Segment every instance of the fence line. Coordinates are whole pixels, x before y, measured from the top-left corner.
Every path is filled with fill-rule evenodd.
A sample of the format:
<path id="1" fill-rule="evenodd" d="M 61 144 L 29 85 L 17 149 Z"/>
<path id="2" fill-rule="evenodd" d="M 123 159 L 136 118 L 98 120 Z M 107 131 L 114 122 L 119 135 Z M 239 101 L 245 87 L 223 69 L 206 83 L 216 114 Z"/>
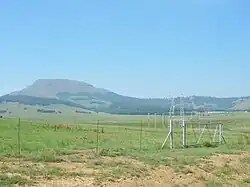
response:
<path id="1" fill-rule="evenodd" d="M 33 132 L 41 132 L 40 134 L 48 131 L 52 135 L 51 131 L 55 132 L 59 139 L 49 140 L 50 142 L 61 140 L 63 145 L 59 145 L 59 147 L 67 148 L 67 144 L 71 145 L 71 143 L 66 141 L 71 141 L 70 138 L 79 137 L 82 139 L 82 148 L 95 148 L 98 155 L 102 149 L 111 148 L 137 149 L 141 151 L 144 151 L 148 149 L 152 150 L 156 150 L 160 148 L 164 148 L 167 141 L 169 141 L 169 146 L 166 146 L 171 149 L 191 147 L 199 145 L 202 146 L 202 142 L 221 145 L 226 143 L 230 137 L 231 143 L 233 139 L 234 144 L 240 147 L 241 144 L 248 144 L 250 141 L 248 134 L 240 135 L 235 131 L 230 130 L 234 126 L 227 126 L 226 131 L 227 135 L 225 141 L 224 127 L 223 123 L 219 121 L 214 121 L 203 123 L 188 121 L 186 123 L 180 124 L 178 120 L 169 120 L 164 127 L 160 124 L 164 123 L 164 119 L 156 121 L 156 129 L 154 126 L 148 127 L 148 120 L 141 121 L 136 128 L 131 125 L 125 126 L 118 126 L 102 124 L 98 119 L 96 123 L 96 127 L 93 125 L 78 124 L 73 126 L 69 125 L 69 126 L 49 124 L 47 120 L 45 125 L 38 124 L 32 122 L 33 125 L 27 125 L 31 123 L 24 120 L 24 121 L 18 118 L 18 121 L 14 120 L 17 128 L 16 134 L 17 138 L 17 143 L 8 146 L 13 147 L 17 147 L 15 151 L 20 160 L 27 149 L 27 137 L 31 136 Z M 63 137 L 61 132 L 67 131 L 75 133 L 71 135 L 67 134 L 69 140 Z M 32 139 L 32 144 L 40 143 L 36 139 Z M 8 144 L 8 141 L 2 141 L 3 146 Z M 40 142 L 46 146 L 52 146 L 46 143 L 48 142 Z M 81 145 L 74 146 L 81 149 Z M 27 128 L 33 128 L 33 130 L 27 130 Z M 28 124 L 21 125 L 26 122 Z"/>

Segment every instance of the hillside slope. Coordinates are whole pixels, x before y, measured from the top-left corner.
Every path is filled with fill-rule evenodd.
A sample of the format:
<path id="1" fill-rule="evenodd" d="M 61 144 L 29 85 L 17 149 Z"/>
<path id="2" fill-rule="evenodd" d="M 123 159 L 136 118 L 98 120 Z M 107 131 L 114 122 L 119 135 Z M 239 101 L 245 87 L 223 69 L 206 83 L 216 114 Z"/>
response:
<path id="1" fill-rule="evenodd" d="M 0 97 L 0 102 L 17 102 L 30 105 L 40 105 L 61 104 L 72 107 L 79 108 L 101 112 L 127 114 L 144 114 L 157 112 L 158 113 L 166 113 L 169 109 L 171 101 L 168 99 L 162 99 L 158 98 L 152 99 L 144 99 L 120 95 L 102 88 L 97 88 L 87 83 L 78 81 L 63 79 L 41 79 L 36 81 L 31 85 L 22 90 L 11 93 L 4 96 Z M 190 97 L 186 97 L 182 99 L 186 110 L 235 110 L 239 109 L 242 110 L 249 109 L 250 102 L 244 105 L 240 103 L 247 101 L 250 97 L 239 98 L 237 97 L 226 98 L 222 98 L 199 96 L 194 96 Z M 180 98 L 175 98 L 176 108 L 177 112 L 180 105 Z M 240 105 L 242 107 L 236 107 Z"/>
<path id="2" fill-rule="evenodd" d="M 234 107 L 232 107 L 236 110 L 250 110 L 250 99 L 248 98 L 244 99 L 241 99 L 236 102 Z"/>
<path id="3" fill-rule="evenodd" d="M 97 88 L 87 83 L 83 82 L 65 79 L 40 79 L 36 81 L 31 85 L 25 88 L 20 91 L 15 91 L 17 92 L 10 93 L 10 95 L 22 95 L 38 97 L 53 98 L 57 98 L 57 94 L 65 92 L 74 93 L 76 94 L 81 92 L 94 93 L 104 93 L 108 92 L 107 90 L 99 88 Z"/>

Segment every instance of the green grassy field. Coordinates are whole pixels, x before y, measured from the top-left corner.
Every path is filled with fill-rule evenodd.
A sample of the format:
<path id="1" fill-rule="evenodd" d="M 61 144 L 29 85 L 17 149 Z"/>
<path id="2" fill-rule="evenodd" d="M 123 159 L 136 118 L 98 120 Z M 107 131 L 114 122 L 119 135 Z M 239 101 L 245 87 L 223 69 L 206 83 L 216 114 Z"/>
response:
<path id="1" fill-rule="evenodd" d="M 223 145 L 214 144 L 210 141 L 216 126 L 211 127 L 211 132 L 205 132 L 201 139 L 200 144 L 194 147 L 184 149 L 181 145 L 181 130 L 177 124 L 174 128 L 174 149 L 169 149 L 169 141 L 162 150 L 161 145 L 168 132 L 168 124 L 162 125 L 160 117 L 155 128 L 153 119 L 150 120 L 150 127 L 147 120 L 147 116 L 135 116 L 131 118 L 127 116 L 111 116 L 116 119 L 116 123 L 109 123 L 110 117 L 88 116 L 95 121 L 100 120 L 100 124 L 88 123 L 89 119 L 83 119 L 75 124 L 61 123 L 62 119 L 48 118 L 43 121 L 20 120 L 20 129 L 18 119 L 0 119 L 0 168 L 0 186 L 11 186 L 15 185 L 24 186 L 121 186 L 201 186 L 248 186 L 250 182 L 250 155 L 246 152 L 250 150 L 250 116 L 246 114 L 232 114 L 227 116 L 215 115 L 200 121 L 189 121 L 187 135 L 188 143 L 195 143 L 194 133 L 191 124 L 195 124 L 196 131 L 199 123 L 202 127 L 211 120 L 215 124 L 219 122 L 223 124 L 223 135 L 226 141 Z M 197 131 L 196 136 L 200 136 Z"/>

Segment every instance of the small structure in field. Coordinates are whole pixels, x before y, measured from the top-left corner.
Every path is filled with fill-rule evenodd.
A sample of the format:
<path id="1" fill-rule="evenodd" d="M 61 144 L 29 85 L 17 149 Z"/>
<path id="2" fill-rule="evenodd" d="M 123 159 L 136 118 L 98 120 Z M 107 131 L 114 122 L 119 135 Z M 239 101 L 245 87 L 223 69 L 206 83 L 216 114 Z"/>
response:
<path id="1" fill-rule="evenodd" d="M 199 117 L 199 121 L 198 123 L 193 121 L 186 121 L 183 100 L 183 96 L 181 96 L 180 99 L 180 116 L 179 120 L 177 120 L 173 119 L 174 111 L 175 107 L 174 98 L 173 98 L 169 114 L 169 131 L 161 147 L 163 149 L 168 139 L 170 142 L 170 147 L 172 150 L 174 143 L 174 139 L 173 128 L 176 133 L 174 134 L 180 133 L 180 137 L 182 139 L 177 142 L 181 142 L 181 143 L 181 147 L 185 148 L 195 146 L 200 146 L 202 141 L 203 141 L 203 145 L 208 146 L 213 146 L 219 144 L 226 143 L 226 142 L 223 136 L 223 127 L 222 123 L 218 122 L 219 121 L 213 122 L 210 120 L 202 124 L 200 122 L 200 114 Z M 176 120 L 178 122 L 176 126 L 175 124 Z"/>

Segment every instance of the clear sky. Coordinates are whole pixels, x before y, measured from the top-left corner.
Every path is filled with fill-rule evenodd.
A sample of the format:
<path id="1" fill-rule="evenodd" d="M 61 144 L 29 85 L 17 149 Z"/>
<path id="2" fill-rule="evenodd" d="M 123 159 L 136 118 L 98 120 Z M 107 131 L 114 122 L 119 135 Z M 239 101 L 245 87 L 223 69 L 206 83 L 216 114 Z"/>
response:
<path id="1" fill-rule="evenodd" d="M 0 2 L 0 95 L 23 88 L 39 78 L 64 78 L 85 81 L 96 86 L 108 89 L 124 95 L 144 97 L 167 97 L 171 93 L 175 95 L 199 95 L 224 96 L 239 96 L 250 95 L 250 0 L 126 0 L 122 1 L 114 0 L 66 0 L 42 0 L 38 1 L 28 0 L 8 0 Z"/>

